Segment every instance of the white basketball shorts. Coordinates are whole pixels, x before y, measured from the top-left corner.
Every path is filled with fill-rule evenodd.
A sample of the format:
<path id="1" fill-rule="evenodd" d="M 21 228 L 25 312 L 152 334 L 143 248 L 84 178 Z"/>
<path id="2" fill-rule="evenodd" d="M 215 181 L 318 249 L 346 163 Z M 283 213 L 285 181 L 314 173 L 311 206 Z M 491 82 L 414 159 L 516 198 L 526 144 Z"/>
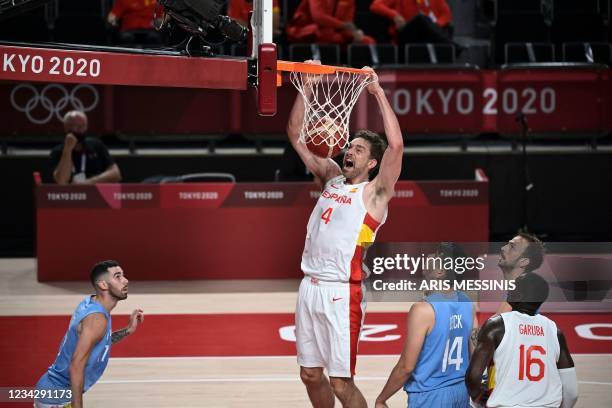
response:
<path id="1" fill-rule="evenodd" d="M 355 375 L 355 369 L 358 343 L 365 314 L 365 308 L 366 304 L 364 296 L 365 287 L 360 283 L 328 282 L 305 276 L 300 285 L 295 315 L 297 356 L 298 364 L 303 367 L 323 367 L 327 369 L 329 376 L 349 378 Z"/>

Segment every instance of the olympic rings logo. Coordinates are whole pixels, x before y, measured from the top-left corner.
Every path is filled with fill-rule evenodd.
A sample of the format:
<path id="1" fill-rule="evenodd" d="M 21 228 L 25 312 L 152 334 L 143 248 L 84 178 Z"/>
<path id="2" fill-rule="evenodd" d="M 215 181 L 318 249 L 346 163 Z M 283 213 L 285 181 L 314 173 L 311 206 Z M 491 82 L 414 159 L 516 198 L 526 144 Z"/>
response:
<path id="1" fill-rule="evenodd" d="M 68 110 L 79 110 L 85 112 L 89 112 L 96 108 L 99 102 L 99 94 L 97 89 L 91 85 L 87 84 L 80 84 L 76 86 L 69 91 L 63 84 L 49 84 L 44 86 L 40 92 L 32 84 L 22 83 L 13 88 L 10 95 L 10 101 L 13 108 L 20 112 L 24 113 L 31 123 L 38 124 L 45 124 L 50 122 L 54 115 L 61 123 L 63 120 L 63 114 Z M 76 94 L 82 90 L 90 93 L 92 101 L 86 107 L 83 101 Z M 26 92 L 31 94 L 30 98 L 22 105 L 17 100 L 17 95 L 21 92 Z M 50 90 L 57 90 L 61 95 L 57 101 L 53 101 L 49 94 Z M 34 116 L 34 112 L 40 105 L 46 114 L 41 117 Z"/>

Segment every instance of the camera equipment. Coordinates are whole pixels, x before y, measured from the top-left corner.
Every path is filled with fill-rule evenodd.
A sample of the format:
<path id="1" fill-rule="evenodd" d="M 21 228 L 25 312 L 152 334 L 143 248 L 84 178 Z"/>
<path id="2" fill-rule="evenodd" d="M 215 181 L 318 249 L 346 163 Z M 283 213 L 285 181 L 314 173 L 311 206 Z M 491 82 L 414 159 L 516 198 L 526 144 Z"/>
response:
<path id="1" fill-rule="evenodd" d="M 227 0 L 159 0 L 159 4 L 163 6 L 166 14 L 173 21 L 181 28 L 187 32 L 193 37 L 196 37 L 207 43 L 218 43 L 228 40 L 236 42 L 242 42 L 247 39 L 248 29 L 232 19 L 221 14 Z"/>

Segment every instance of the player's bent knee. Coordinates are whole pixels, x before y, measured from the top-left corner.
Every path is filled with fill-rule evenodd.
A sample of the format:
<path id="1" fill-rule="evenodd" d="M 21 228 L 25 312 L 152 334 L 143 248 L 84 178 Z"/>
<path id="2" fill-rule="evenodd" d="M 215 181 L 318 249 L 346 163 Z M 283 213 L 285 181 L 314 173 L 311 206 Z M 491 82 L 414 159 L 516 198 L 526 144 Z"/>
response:
<path id="1" fill-rule="evenodd" d="M 348 388 L 352 386 L 353 382 L 352 378 L 334 377 L 330 377 L 330 383 L 335 395 L 341 395 L 345 393 Z"/>
<path id="2" fill-rule="evenodd" d="M 307 367 L 300 367 L 300 377 L 302 381 L 305 385 L 313 384 L 317 384 L 321 382 L 323 378 L 323 369 L 317 367 L 313 368 Z"/>

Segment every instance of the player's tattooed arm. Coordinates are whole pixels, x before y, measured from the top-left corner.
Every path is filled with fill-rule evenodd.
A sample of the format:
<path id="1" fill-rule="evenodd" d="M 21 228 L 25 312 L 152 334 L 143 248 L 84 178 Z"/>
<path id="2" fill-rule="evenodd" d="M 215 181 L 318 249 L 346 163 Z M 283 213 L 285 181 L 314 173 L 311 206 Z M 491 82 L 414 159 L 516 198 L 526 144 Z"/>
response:
<path id="1" fill-rule="evenodd" d="M 472 351 L 475 347 L 476 346 L 479 332 L 479 328 L 478 327 L 474 327 L 472 330 L 470 338 L 470 342 L 472 349 Z"/>
<path id="2" fill-rule="evenodd" d="M 138 325 L 144 321 L 144 313 L 142 309 L 135 309 L 131 314 L 128 327 L 118 330 L 112 333 L 111 338 L 113 344 L 123 339 L 137 330 Z"/>
<path id="3" fill-rule="evenodd" d="M 472 329 L 469 341 L 469 349 L 470 357 L 473 353 L 475 348 L 478 342 L 478 336 L 480 332 L 480 329 L 477 314 L 477 307 L 474 307 L 472 321 L 473 319 L 472 325 Z"/>
<path id="4" fill-rule="evenodd" d="M 111 335 L 112 344 L 114 344 L 128 336 L 130 333 L 127 327 L 113 332 Z"/>

